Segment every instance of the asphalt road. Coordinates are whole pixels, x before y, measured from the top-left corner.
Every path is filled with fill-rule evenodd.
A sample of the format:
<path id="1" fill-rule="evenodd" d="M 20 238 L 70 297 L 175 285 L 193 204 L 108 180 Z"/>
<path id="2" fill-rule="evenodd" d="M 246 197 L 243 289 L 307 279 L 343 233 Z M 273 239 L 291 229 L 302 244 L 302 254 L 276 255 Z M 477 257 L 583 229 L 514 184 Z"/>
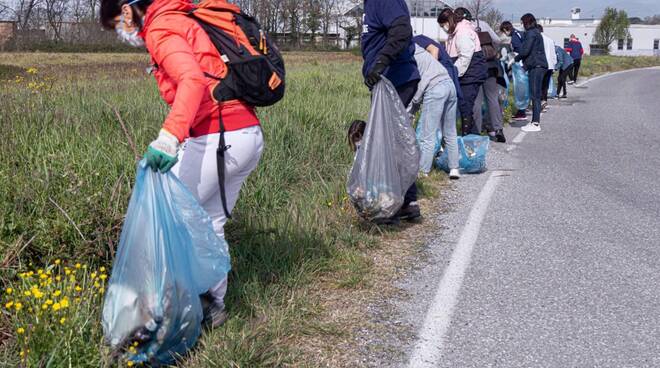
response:
<path id="1" fill-rule="evenodd" d="M 552 101 L 550 111 L 542 117 L 542 133 L 528 133 L 519 144 L 495 145 L 490 163 L 491 174 L 467 177 L 456 184 L 452 210 L 446 213 L 446 231 L 428 247 L 431 261 L 402 284 L 410 299 L 398 303 L 408 322 L 417 330 L 424 329 L 424 318 L 454 255 L 459 237 L 472 208 L 489 176 L 496 172 L 498 182 L 485 213 L 454 301 L 439 300 L 450 307 L 446 331 L 425 341 L 414 341 L 396 365 L 408 366 L 415 345 L 426 344 L 440 351 L 431 365 L 440 367 L 660 367 L 660 69 L 624 73 L 593 81 L 584 88 L 569 88 L 569 101 Z M 511 140 L 519 131 L 511 127 L 507 132 Z"/>

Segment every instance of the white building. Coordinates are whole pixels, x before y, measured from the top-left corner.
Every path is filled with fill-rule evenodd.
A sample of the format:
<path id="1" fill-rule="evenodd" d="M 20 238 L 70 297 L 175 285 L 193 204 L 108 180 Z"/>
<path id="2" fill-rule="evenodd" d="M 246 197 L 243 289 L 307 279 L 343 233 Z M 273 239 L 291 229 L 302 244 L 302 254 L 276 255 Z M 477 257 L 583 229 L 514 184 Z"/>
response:
<path id="1" fill-rule="evenodd" d="M 593 37 L 597 27 L 600 23 L 600 19 L 586 19 L 581 17 L 581 12 L 579 8 L 573 8 L 571 12 L 571 17 L 566 19 L 555 19 L 547 18 L 539 19 L 539 23 L 543 25 L 545 34 L 553 39 L 557 45 L 565 46 L 571 34 L 575 34 L 581 41 L 586 54 L 590 54 L 591 50 L 590 46 L 593 42 Z M 635 56 L 660 56 L 660 25 L 630 25 L 630 39 L 615 40 L 610 46 L 610 55 Z M 415 0 L 409 0 L 408 4 L 411 10 L 413 34 L 422 34 L 440 41 L 445 41 L 447 36 L 436 22 L 437 14 L 432 16 L 430 10 L 425 13 L 414 10 Z M 433 3 L 443 3 L 435 0 L 421 0 L 416 2 Z M 521 24 L 514 24 L 515 28 L 522 29 Z"/>

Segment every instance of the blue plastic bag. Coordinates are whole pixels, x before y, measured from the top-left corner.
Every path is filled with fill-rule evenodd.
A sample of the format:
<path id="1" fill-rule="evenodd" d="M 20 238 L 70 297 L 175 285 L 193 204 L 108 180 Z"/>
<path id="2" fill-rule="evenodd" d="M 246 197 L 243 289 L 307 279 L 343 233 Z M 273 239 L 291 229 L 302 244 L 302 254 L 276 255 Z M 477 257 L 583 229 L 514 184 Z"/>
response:
<path id="1" fill-rule="evenodd" d="M 513 81 L 514 91 L 514 97 L 516 108 L 519 110 L 525 110 L 529 105 L 531 96 L 530 89 L 529 81 L 527 72 L 522 67 L 521 63 L 514 63 L 512 66 Z"/>
<path id="2" fill-rule="evenodd" d="M 547 94 L 549 98 L 554 98 L 556 95 L 556 89 L 554 80 L 551 76 L 548 89 Z"/>
<path id="3" fill-rule="evenodd" d="M 183 355 L 195 344 L 201 332 L 202 312 L 200 295 L 225 278 L 230 268 L 230 262 L 227 243 L 213 232 L 210 218 L 183 184 L 171 173 L 161 174 L 148 169 L 144 160 L 138 166 L 135 185 L 130 201 L 104 303 L 102 322 L 106 339 L 116 353 L 123 354 L 124 358 L 135 363 L 144 362 L 154 365 L 173 363 L 176 357 Z"/>
<path id="4" fill-rule="evenodd" d="M 460 157 L 459 162 L 459 166 L 462 171 L 469 174 L 476 174 L 485 172 L 487 169 L 487 157 L 490 141 L 487 136 L 471 135 L 463 137 L 457 137 Z M 448 153 L 445 149 L 435 162 L 437 167 L 446 172 L 450 171 L 448 163 Z"/>

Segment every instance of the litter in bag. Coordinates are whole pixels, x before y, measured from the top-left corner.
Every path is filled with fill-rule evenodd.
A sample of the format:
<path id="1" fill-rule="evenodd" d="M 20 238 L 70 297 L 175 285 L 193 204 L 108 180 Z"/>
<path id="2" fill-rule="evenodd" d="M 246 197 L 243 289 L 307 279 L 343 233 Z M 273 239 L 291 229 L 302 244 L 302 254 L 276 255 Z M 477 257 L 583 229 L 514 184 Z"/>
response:
<path id="1" fill-rule="evenodd" d="M 470 174 L 476 174 L 485 172 L 487 169 L 487 156 L 490 144 L 490 140 L 487 136 L 471 135 L 457 138 L 460 156 L 459 161 L 459 167 L 464 172 Z M 448 172 L 450 171 L 448 163 L 448 153 L 445 149 L 435 161 L 437 167 L 441 170 Z"/>
<path id="2" fill-rule="evenodd" d="M 525 110 L 529 106 L 531 95 L 528 75 L 521 64 L 522 63 L 514 63 L 512 66 L 513 81 L 514 95 L 515 105 L 518 110 Z"/>
<path id="3" fill-rule="evenodd" d="M 225 278 L 230 268 L 230 262 L 227 243 L 216 235 L 212 227 L 211 220 L 184 185 L 172 173 L 162 174 L 151 171 L 144 160 L 138 166 L 135 186 L 131 197 L 103 307 L 102 323 L 106 339 L 115 353 L 134 363 L 147 363 L 155 366 L 172 363 L 192 347 L 201 333 L 202 311 L 200 295 Z"/>
<path id="4" fill-rule="evenodd" d="M 360 215 L 365 219 L 370 221 L 389 218 L 396 214 L 403 204 L 405 193 L 416 180 L 419 169 L 420 152 L 417 146 L 415 132 L 412 127 L 411 118 L 393 85 L 386 78 L 382 78 L 373 89 L 371 108 L 367 124 L 360 147 L 356 153 L 352 169 L 348 177 L 347 190 L 352 202 Z"/>
<path id="5" fill-rule="evenodd" d="M 511 84 L 508 74 L 509 73 L 504 72 L 503 74 L 503 78 L 505 82 L 506 86 L 507 87 L 503 87 L 498 85 L 498 94 L 499 100 L 505 110 L 509 105 L 509 96 L 510 92 Z M 504 62 L 501 62 L 503 70 L 507 70 L 504 64 Z"/>

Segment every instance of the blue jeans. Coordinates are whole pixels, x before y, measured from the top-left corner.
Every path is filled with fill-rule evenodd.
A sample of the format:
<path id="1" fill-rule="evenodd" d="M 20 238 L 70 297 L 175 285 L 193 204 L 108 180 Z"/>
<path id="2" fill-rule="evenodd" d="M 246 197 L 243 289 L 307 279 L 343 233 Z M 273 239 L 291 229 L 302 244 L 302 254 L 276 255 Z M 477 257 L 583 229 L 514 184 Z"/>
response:
<path id="1" fill-rule="evenodd" d="M 437 138 L 437 132 L 440 128 L 445 139 L 450 169 L 459 168 L 459 157 L 457 141 L 456 122 L 457 96 L 456 90 L 452 80 L 448 79 L 443 81 L 424 93 L 423 102 L 419 123 L 420 124 L 419 145 L 421 153 L 420 162 L 420 171 L 427 174 L 431 171 L 435 150 Z"/>
<path id="2" fill-rule="evenodd" d="M 536 122 L 540 123 L 541 107 L 543 84 L 544 79 L 548 70 L 549 69 L 543 68 L 534 68 L 529 71 L 529 79 L 531 95 L 533 110 L 532 122 Z"/>

